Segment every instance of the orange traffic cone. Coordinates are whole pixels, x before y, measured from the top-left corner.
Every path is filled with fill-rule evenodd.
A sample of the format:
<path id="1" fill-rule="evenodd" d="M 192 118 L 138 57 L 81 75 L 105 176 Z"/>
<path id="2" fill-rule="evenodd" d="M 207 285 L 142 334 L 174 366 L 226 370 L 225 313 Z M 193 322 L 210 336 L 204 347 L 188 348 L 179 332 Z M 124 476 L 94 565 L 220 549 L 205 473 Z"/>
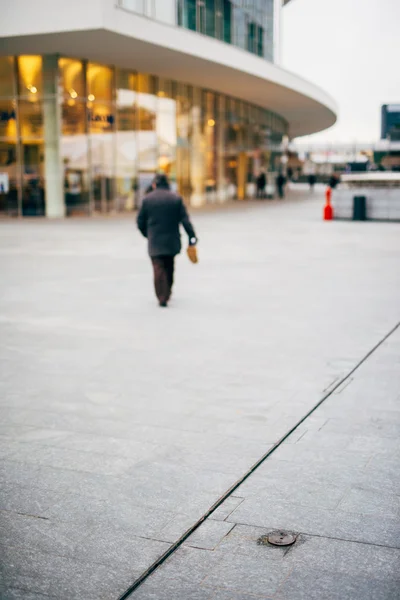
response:
<path id="1" fill-rule="evenodd" d="M 327 187 L 326 192 L 326 203 L 324 207 L 323 219 L 326 220 L 332 220 L 333 218 L 333 208 L 331 204 L 331 199 L 332 191 L 330 187 Z"/>

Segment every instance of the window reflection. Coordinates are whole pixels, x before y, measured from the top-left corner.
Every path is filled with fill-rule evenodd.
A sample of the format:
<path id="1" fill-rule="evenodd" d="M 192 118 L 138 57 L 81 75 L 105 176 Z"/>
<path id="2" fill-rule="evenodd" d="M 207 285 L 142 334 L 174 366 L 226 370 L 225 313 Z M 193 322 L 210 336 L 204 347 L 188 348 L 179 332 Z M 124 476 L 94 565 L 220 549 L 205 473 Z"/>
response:
<path id="1" fill-rule="evenodd" d="M 39 96 L 43 93 L 42 70 L 42 56 L 32 56 L 19 56 L 17 60 L 18 62 L 18 72 L 19 76 L 18 81 L 18 90 L 19 96 L 28 98 L 30 102 L 35 102 Z"/>
<path id="2" fill-rule="evenodd" d="M 61 139 L 60 148 L 64 171 L 64 193 L 67 215 L 71 215 L 89 212 L 89 141 L 87 133 L 87 112 L 85 74 L 85 64 L 81 61 L 69 58 L 59 58 L 59 67 L 60 83 L 63 91 L 61 113 L 62 117 L 61 130 Z"/>
<path id="3" fill-rule="evenodd" d="M 71 103 L 71 101 L 85 99 L 86 95 L 85 90 L 85 76 L 84 65 L 82 61 L 69 58 L 60 58 L 59 63 L 60 83 L 63 90 L 64 98 Z"/>
<path id="4" fill-rule="evenodd" d="M 157 98 L 156 94 L 157 88 L 157 78 L 148 75 L 140 74 L 138 76 L 138 149 L 139 153 L 138 157 L 139 167 L 138 186 L 140 195 L 143 195 L 150 186 L 158 167 L 158 154 L 156 124 Z"/>
<path id="5" fill-rule="evenodd" d="M 9 216 L 17 216 L 19 211 L 18 208 L 18 176 L 17 149 L 16 140 L 12 141 L 0 140 L 0 214 L 5 214 Z"/>
<path id="6" fill-rule="evenodd" d="M 274 0 L 256 0 L 252 1 L 234 0 L 178 0 L 177 9 L 177 23 L 181 26 L 233 44 L 250 52 L 271 60 L 273 59 L 273 14 Z"/>
<path id="7" fill-rule="evenodd" d="M 156 124 L 158 151 L 158 171 L 166 173 L 170 179 L 172 188 L 176 188 L 176 152 L 177 138 L 176 97 L 175 87 L 169 80 L 159 80 L 159 89 L 157 95 L 158 99 L 157 106 L 157 119 Z"/>
<path id="8" fill-rule="evenodd" d="M 1 92 L 1 96 L 5 98 L 12 98 L 16 93 L 14 81 L 14 57 L 4 56 L 0 58 L 0 70 Z"/>
<path id="9" fill-rule="evenodd" d="M 133 72 L 119 69 L 116 73 L 116 99 L 117 121 L 117 132 L 116 136 L 117 142 L 116 171 L 116 194 L 117 210 L 132 210 L 138 203 L 137 165 L 138 161 L 137 126 L 138 113 L 137 106 L 137 74 Z"/>
<path id="10" fill-rule="evenodd" d="M 64 186 L 67 214 L 86 213 L 90 211 L 131 210 L 140 204 L 140 200 L 157 171 L 167 173 L 172 183 L 189 203 L 198 204 L 251 196 L 254 177 L 261 167 L 267 168 L 274 160 L 286 128 L 286 122 L 277 115 L 233 98 L 149 75 L 68 58 L 59 58 L 60 89 L 60 154 L 64 169 Z M 25 57 L 0 59 L 0 70 L 6 80 L 0 91 L 0 211 L 7 214 L 43 215 L 45 204 L 44 158 L 45 154 L 45 129 L 56 110 L 56 101 L 45 104 L 42 93 L 42 62 L 41 57 Z M 221 1 L 213 5 L 220 8 L 225 5 Z"/>
<path id="11" fill-rule="evenodd" d="M 98 212 L 106 212 L 112 209 L 112 204 L 114 195 L 115 173 L 115 164 L 114 160 L 116 139 L 114 134 L 115 124 L 115 106 L 113 102 L 114 94 L 114 72 L 112 68 L 94 63 L 89 63 L 87 67 L 87 109 L 89 128 L 90 140 L 91 180 L 91 194 L 92 208 Z"/>

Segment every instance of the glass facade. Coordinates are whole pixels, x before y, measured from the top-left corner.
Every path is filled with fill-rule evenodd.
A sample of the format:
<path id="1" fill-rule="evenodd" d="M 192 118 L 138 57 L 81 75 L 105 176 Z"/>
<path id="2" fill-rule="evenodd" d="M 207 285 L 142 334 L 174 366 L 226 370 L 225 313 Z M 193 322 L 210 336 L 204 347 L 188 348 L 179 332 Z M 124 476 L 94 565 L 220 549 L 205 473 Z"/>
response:
<path id="1" fill-rule="evenodd" d="M 254 176 L 261 168 L 269 169 L 272 152 L 278 149 L 288 126 L 281 117 L 266 110 L 211 91 L 137 72 L 73 58 L 49 56 L 0 57 L 0 215 L 27 216 L 48 214 L 45 192 L 61 190 L 66 215 L 102 213 L 133 210 L 137 208 L 146 189 L 157 171 L 167 173 L 174 188 L 182 194 L 188 204 L 197 205 L 251 196 Z"/>
<path id="2" fill-rule="evenodd" d="M 119 6 L 127 10 L 158 20 L 165 20 L 161 6 L 172 7 L 174 23 L 180 26 L 234 45 L 268 60 L 273 61 L 274 35 L 274 0 L 119 0 Z"/>
<path id="3" fill-rule="evenodd" d="M 177 0 L 177 21 L 178 25 L 234 45 L 266 59 L 273 61 L 273 38 L 274 0 Z"/>

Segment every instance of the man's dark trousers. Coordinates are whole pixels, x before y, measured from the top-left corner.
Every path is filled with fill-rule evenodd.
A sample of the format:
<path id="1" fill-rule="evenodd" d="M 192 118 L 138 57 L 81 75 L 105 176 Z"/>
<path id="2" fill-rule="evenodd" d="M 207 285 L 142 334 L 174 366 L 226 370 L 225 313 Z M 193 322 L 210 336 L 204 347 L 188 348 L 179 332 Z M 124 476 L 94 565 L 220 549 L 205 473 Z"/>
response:
<path id="1" fill-rule="evenodd" d="M 166 303 L 170 300 L 174 277 L 174 256 L 157 256 L 151 258 L 153 266 L 154 276 L 154 284 L 156 295 L 161 305 L 162 304 Z"/>

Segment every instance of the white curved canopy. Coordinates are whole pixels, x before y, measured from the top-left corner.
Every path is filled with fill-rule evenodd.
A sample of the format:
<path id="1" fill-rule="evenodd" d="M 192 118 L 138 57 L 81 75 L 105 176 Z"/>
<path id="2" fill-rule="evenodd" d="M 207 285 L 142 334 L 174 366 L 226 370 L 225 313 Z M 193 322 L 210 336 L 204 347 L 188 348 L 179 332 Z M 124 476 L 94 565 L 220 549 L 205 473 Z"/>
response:
<path id="1" fill-rule="evenodd" d="M 18 30 L 24 34 L 6 36 L 0 39 L 0 54 L 35 54 L 56 53 L 137 70 L 187 83 L 233 96 L 273 111 L 285 118 L 289 125 L 289 136 L 295 137 L 316 132 L 327 128 L 335 123 L 337 110 L 334 100 L 319 88 L 282 68 L 236 47 L 185 29 L 151 20 L 117 8 L 114 3 L 108 3 L 102 13 L 86 11 L 82 14 L 82 2 L 71 0 L 68 4 L 69 10 L 61 15 L 53 13 L 47 27 L 39 13 L 36 22 L 29 21 L 23 22 L 23 14 L 19 12 Z M 94 5 L 99 0 L 90 0 Z"/>

